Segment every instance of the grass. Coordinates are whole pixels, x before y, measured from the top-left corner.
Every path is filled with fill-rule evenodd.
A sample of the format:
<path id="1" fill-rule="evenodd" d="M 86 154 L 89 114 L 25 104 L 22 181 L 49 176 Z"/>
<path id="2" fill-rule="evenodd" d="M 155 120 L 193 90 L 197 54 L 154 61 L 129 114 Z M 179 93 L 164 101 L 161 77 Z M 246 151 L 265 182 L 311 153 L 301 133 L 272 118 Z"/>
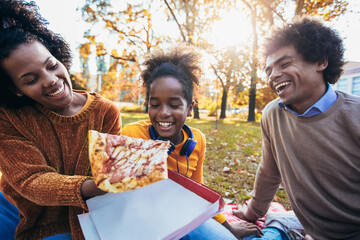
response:
<path id="1" fill-rule="evenodd" d="M 187 124 L 191 126 L 199 129 L 205 134 L 207 142 L 206 156 L 204 163 L 204 181 L 206 185 L 221 193 L 227 203 L 233 203 L 238 204 L 250 198 L 250 193 L 253 187 L 256 172 L 261 156 L 261 131 L 259 123 L 249 123 L 244 120 L 234 119 L 219 120 L 216 125 L 215 118 L 209 118 L 201 115 L 201 119 L 187 119 Z M 141 113 L 122 113 L 123 126 L 128 123 L 144 119 L 148 119 L 148 115 Z M 287 196 L 284 190 L 279 190 L 274 200 L 283 204 L 286 209 L 291 209 Z"/>

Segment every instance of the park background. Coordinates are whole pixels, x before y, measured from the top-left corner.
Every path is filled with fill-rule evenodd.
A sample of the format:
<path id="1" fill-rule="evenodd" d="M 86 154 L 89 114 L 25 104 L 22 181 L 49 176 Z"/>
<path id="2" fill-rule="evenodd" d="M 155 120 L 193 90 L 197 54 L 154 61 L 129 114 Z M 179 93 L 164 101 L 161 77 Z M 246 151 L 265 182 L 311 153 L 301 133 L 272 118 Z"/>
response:
<path id="1" fill-rule="evenodd" d="M 360 61 L 360 2 L 351 0 L 170 0 L 77 0 L 35 0 L 40 12 L 48 21 L 50 29 L 64 36 L 72 49 L 74 57 L 73 65 L 70 71 L 75 88 L 98 92 L 103 96 L 118 103 L 122 113 L 123 124 L 142 119 L 147 119 L 145 98 L 140 79 L 141 64 L 145 55 L 158 47 L 165 48 L 180 42 L 186 42 L 198 48 L 203 54 L 204 72 L 198 92 L 193 116 L 187 120 L 190 125 L 203 131 L 207 140 L 207 150 L 204 171 L 205 183 L 221 193 L 228 202 L 239 203 L 248 198 L 254 182 L 256 171 L 261 155 L 261 133 L 259 121 L 263 107 L 277 96 L 268 88 L 266 78 L 263 72 L 264 59 L 261 53 L 263 41 L 272 27 L 279 26 L 292 20 L 295 16 L 310 15 L 323 20 L 325 24 L 336 29 L 344 39 L 345 47 L 345 61 Z M 280 189 L 275 200 L 290 208 L 284 191 Z"/>

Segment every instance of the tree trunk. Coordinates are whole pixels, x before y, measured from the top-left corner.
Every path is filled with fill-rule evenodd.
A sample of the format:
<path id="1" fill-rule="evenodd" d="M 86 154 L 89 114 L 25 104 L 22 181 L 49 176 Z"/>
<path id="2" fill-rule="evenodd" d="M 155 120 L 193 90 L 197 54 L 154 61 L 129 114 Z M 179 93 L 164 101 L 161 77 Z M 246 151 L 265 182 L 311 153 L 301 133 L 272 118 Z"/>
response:
<path id="1" fill-rule="evenodd" d="M 227 100 L 228 94 L 228 90 L 227 92 L 226 88 L 223 88 L 222 98 L 221 105 L 221 110 L 220 119 L 225 119 L 226 117 Z"/>
<path id="2" fill-rule="evenodd" d="M 253 69 L 251 75 L 251 84 L 249 92 L 249 98 L 248 113 L 248 117 L 247 121 L 250 122 L 254 122 L 255 120 L 255 111 L 256 93 L 256 69 Z"/>
<path id="3" fill-rule="evenodd" d="M 252 22 L 253 40 L 253 52 L 252 56 L 251 73 L 251 81 L 249 93 L 248 117 L 247 121 L 250 122 L 254 122 L 255 120 L 255 113 L 256 93 L 257 72 L 257 65 L 258 39 L 256 25 L 256 9 L 251 11 Z"/>
<path id="4" fill-rule="evenodd" d="M 194 114 L 194 119 L 200 119 L 199 110 L 198 106 L 198 102 L 196 98 L 195 101 L 195 102 L 193 110 Z"/>

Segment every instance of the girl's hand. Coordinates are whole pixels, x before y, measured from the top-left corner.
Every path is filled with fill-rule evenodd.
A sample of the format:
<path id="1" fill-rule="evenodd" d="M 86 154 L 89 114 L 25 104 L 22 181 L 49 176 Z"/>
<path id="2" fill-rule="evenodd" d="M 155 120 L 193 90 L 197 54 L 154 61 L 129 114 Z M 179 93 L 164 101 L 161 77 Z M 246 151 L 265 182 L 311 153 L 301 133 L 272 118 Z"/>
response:
<path id="1" fill-rule="evenodd" d="M 230 224 L 227 221 L 222 224 L 238 239 L 242 239 L 242 237 L 244 237 L 252 235 L 257 235 L 255 236 L 260 237 L 264 234 L 263 233 L 260 228 L 256 225 L 252 223 L 243 221 Z"/>
<path id="2" fill-rule="evenodd" d="M 240 221 L 242 222 L 237 222 L 229 225 L 231 226 L 229 230 L 231 231 L 234 236 L 238 239 L 242 239 L 242 237 L 244 237 L 252 235 L 257 235 L 255 236 L 260 237 L 264 234 L 263 233 L 260 228 L 256 225 L 252 223 L 248 222 Z"/>

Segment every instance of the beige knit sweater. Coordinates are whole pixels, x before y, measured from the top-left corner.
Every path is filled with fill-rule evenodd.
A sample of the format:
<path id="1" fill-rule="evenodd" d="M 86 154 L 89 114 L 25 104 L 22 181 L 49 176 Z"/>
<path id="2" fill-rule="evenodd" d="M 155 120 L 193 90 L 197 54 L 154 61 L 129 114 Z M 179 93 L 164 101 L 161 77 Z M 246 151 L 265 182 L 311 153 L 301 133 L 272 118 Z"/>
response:
<path id="1" fill-rule="evenodd" d="M 252 199 L 249 204 L 259 218 L 264 215 L 278 188 L 281 181 L 283 182 L 293 209 L 308 234 L 315 239 L 360 239 L 360 98 L 337 91 L 338 98 L 334 104 L 324 113 L 309 118 L 299 117 L 287 110 L 278 108 L 278 99 L 268 104 L 263 114 L 261 122 L 263 137 L 263 149 L 262 160 L 258 170 Z"/>
<path id="2" fill-rule="evenodd" d="M 2 192 L 13 201 L 20 212 L 21 220 L 16 231 L 15 239 L 38 239 L 60 233 L 71 232 L 74 239 L 84 239 L 77 217 L 78 214 L 85 212 L 87 208 L 80 191 L 81 184 L 91 176 L 88 153 L 88 147 L 87 132 L 91 129 L 107 133 L 119 134 L 121 129 L 121 119 L 119 110 L 115 104 L 94 93 L 78 92 L 87 95 L 87 102 L 83 109 L 77 114 L 73 116 L 61 116 L 39 105 L 32 107 L 26 107 L 19 110 L 11 110 L 0 108 L 0 170 L 3 174 L 1 180 Z"/>

